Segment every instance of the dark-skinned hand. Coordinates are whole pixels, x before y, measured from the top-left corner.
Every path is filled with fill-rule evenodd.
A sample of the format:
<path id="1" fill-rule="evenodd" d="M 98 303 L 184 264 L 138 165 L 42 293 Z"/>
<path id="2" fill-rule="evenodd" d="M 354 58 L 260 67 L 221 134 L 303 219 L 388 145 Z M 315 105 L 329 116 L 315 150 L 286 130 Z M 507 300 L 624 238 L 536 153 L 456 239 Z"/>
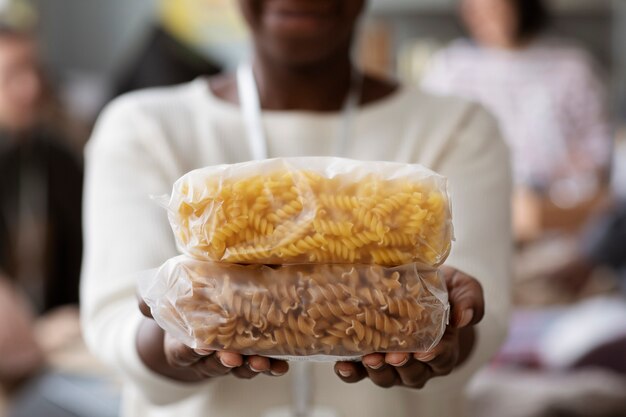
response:
<path id="1" fill-rule="evenodd" d="M 243 379 L 251 379 L 261 374 L 276 377 L 287 374 L 289 367 L 286 362 L 259 356 L 244 356 L 236 353 L 195 350 L 178 341 L 162 330 L 153 319 L 149 307 L 140 299 L 139 306 L 145 317 L 139 328 L 136 342 L 139 355 L 148 368 L 168 378 L 184 382 L 199 382 L 230 374 Z"/>
<path id="2" fill-rule="evenodd" d="M 338 362 L 335 366 L 335 372 L 345 383 L 355 383 L 367 378 L 380 387 L 388 388 L 396 386 L 401 386 L 418 389 L 423 388 L 429 380 L 449 374 L 469 357 L 475 341 L 474 326 L 482 320 L 484 313 L 484 299 L 481 285 L 476 279 L 453 268 L 443 267 L 442 273 L 448 289 L 451 308 L 450 324 L 447 328 L 441 341 L 431 352 L 403 353 L 375 353 L 363 357 L 361 362 Z"/>

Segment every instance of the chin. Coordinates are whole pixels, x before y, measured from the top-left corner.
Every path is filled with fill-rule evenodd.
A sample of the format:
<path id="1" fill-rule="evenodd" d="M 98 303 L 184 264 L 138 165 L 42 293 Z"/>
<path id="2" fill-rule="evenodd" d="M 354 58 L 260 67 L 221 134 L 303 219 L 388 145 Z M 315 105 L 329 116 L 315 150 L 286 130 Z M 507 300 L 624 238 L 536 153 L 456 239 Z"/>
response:
<path id="1" fill-rule="evenodd" d="M 343 55 L 349 57 L 351 45 L 351 39 L 347 38 L 339 43 L 335 36 L 332 40 L 327 36 L 322 37 L 310 38 L 280 38 L 272 37 L 272 42 L 263 42 L 259 44 L 263 53 L 277 62 L 290 66 L 305 66 L 318 65 Z"/>
<path id="2" fill-rule="evenodd" d="M 256 34 L 257 47 L 273 59 L 284 64 L 299 66 L 316 64 L 349 52 L 355 23 L 355 17 L 346 17 L 336 11 L 337 7 L 331 2 L 307 3 L 307 7 L 301 6 L 302 3 L 276 2 L 282 7 L 276 7 L 272 10 L 267 10 L 260 18 Z"/>

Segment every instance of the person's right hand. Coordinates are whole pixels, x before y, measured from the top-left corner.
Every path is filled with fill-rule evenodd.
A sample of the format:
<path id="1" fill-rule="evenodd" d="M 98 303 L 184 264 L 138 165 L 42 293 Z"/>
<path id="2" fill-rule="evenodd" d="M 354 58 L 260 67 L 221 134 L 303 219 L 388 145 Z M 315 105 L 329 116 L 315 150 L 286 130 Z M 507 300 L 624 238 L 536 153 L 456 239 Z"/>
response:
<path id="1" fill-rule="evenodd" d="M 39 371 L 44 364 L 44 356 L 35 336 L 35 319 L 27 300 L 8 279 L 0 276 L 0 386 L 7 388 L 14 387 Z"/>
<path id="2" fill-rule="evenodd" d="M 287 362 L 259 356 L 243 356 L 236 353 L 195 350 L 185 345 L 163 331 L 153 319 L 149 308 L 144 301 L 140 299 L 139 308 L 145 317 L 138 331 L 136 344 L 139 355 L 148 368 L 159 374 L 174 380 L 185 382 L 198 382 L 230 374 L 243 379 L 251 379 L 260 374 L 277 377 L 287 374 L 289 367 Z"/>

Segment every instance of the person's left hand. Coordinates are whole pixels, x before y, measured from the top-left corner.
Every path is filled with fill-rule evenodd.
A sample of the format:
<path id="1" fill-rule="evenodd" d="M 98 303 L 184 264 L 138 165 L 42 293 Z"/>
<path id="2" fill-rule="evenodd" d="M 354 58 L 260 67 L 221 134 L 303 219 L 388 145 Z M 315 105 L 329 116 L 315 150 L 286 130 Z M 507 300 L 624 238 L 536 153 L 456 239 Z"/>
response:
<path id="1" fill-rule="evenodd" d="M 377 385 L 386 388 L 401 386 L 418 389 L 423 388 L 430 379 L 450 374 L 455 368 L 465 361 L 471 352 L 475 339 L 474 326 L 482 320 L 484 313 L 484 299 L 481 285 L 476 279 L 453 268 L 443 267 L 442 273 L 448 289 L 451 308 L 451 321 L 440 343 L 431 352 L 421 353 L 375 353 L 363 357 L 361 362 L 338 362 L 335 366 L 335 372 L 344 382 L 355 383 L 368 378 Z"/>

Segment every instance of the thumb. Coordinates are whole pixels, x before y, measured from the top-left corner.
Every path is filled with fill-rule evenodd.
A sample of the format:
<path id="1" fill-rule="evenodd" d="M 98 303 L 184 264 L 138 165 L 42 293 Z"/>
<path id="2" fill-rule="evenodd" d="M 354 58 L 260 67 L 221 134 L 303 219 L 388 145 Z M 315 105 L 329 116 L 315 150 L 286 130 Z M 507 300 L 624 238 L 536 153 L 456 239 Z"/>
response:
<path id="1" fill-rule="evenodd" d="M 448 289 L 451 308 L 451 325 L 456 328 L 463 328 L 478 324 L 483 318 L 485 308 L 483 290 L 481 284 L 474 278 L 462 272 L 450 267 L 443 267 L 442 273 Z"/>
<path id="2" fill-rule="evenodd" d="M 141 312 L 145 317 L 149 318 L 153 318 L 152 313 L 150 308 L 147 304 L 141 297 L 138 293 L 137 298 L 138 306 Z"/>

